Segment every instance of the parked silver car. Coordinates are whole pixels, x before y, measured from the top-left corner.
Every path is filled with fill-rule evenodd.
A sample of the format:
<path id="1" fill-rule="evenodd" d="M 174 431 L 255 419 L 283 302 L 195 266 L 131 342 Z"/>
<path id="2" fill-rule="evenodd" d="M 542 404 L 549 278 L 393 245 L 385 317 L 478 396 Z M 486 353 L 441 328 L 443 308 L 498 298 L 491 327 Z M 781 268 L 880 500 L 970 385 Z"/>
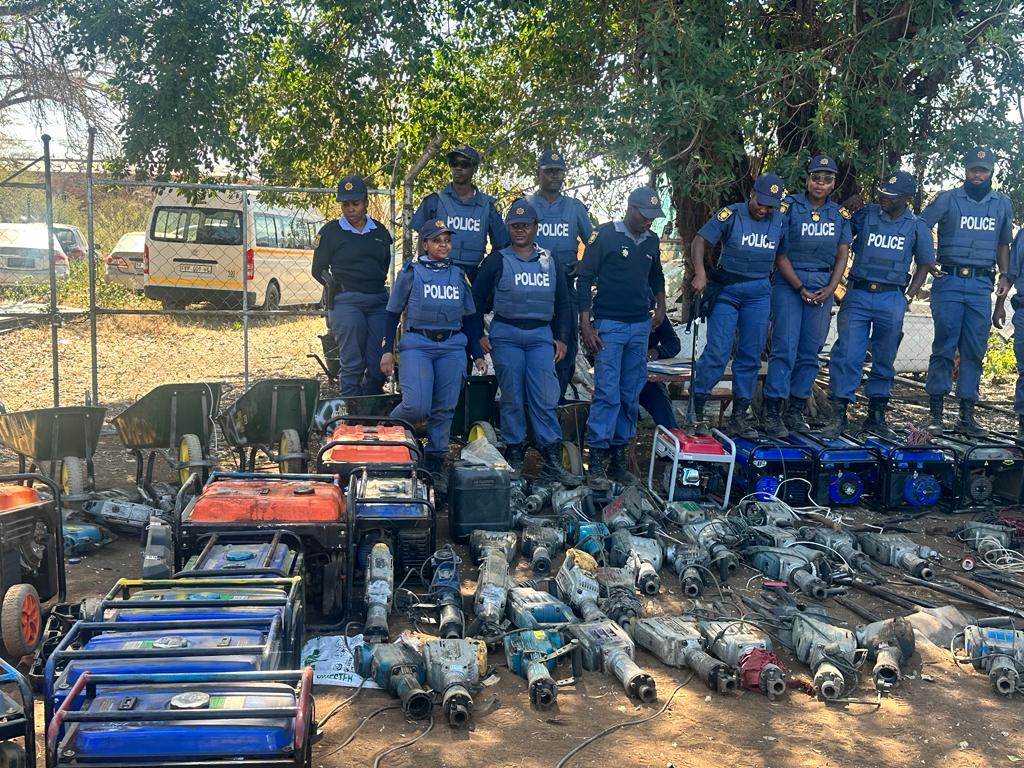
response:
<path id="1" fill-rule="evenodd" d="M 15 285 L 24 281 L 37 282 L 47 282 L 49 278 L 49 267 L 48 260 L 50 252 L 46 224 L 0 223 L 0 285 Z M 66 279 L 70 273 L 68 259 L 59 241 L 55 237 L 54 248 L 54 260 L 55 272 L 58 279 Z"/>
<path id="2" fill-rule="evenodd" d="M 145 232 L 128 232 L 121 236 L 115 245 L 111 253 L 106 257 L 105 275 L 108 281 L 117 283 L 136 290 L 142 291 L 144 287 L 144 266 Z"/>
<path id="3" fill-rule="evenodd" d="M 55 223 L 53 227 L 55 235 L 68 258 L 72 261 L 85 258 L 89 251 L 84 235 L 79 228 L 71 225 Z"/>

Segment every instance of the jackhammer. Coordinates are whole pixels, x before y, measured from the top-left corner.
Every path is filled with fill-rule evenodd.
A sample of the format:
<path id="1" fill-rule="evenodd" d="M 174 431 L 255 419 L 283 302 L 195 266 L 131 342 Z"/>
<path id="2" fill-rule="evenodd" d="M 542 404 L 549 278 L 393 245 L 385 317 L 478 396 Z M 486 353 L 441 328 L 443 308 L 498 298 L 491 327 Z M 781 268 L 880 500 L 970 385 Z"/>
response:
<path id="1" fill-rule="evenodd" d="M 430 561 L 433 571 L 429 592 L 435 602 L 439 615 L 439 637 L 448 639 L 464 637 L 465 623 L 459 566 L 461 561 L 450 544 L 436 551 L 431 557 Z"/>
<path id="2" fill-rule="evenodd" d="M 610 535 L 609 527 L 602 522 L 593 522 L 585 520 L 568 519 L 566 525 L 566 542 L 575 548 L 590 554 L 599 565 L 604 565 L 607 561 L 607 553 L 606 542 Z"/>
<path id="3" fill-rule="evenodd" d="M 666 517 L 666 513 L 653 505 L 637 486 L 629 486 L 623 492 L 604 507 L 602 518 L 610 530 L 633 529 L 642 524 L 654 523 L 658 524 Z"/>
<path id="4" fill-rule="evenodd" d="M 735 543 L 733 536 L 724 529 L 724 521 L 720 519 L 713 520 L 694 522 L 681 526 L 682 538 L 705 551 L 709 562 L 709 567 L 717 567 L 720 580 L 724 582 L 738 569 L 738 557 L 729 546 Z"/>
<path id="5" fill-rule="evenodd" d="M 856 627 L 855 634 L 858 646 L 866 650 L 869 658 L 875 661 L 872 671 L 875 688 L 880 691 L 890 691 L 902 678 L 901 666 L 914 654 L 916 642 L 913 626 L 903 617 L 896 617 L 891 619 L 874 622 Z"/>
<path id="6" fill-rule="evenodd" d="M 749 564 L 767 577 L 785 582 L 817 600 L 822 600 L 831 594 L 840 594 L 846 591 L 842 588 L 829 588 L 828 584 L 818 577 L 817 561 L 821 557 L 820 553 L 799 545 L 785 547 L 749 547 L 744 549 L 743 553 Z"/>
<path id="7" fill-rule="evenodd" d="M 692 669 L 709 688 L 720 693 L 735 692 L 737 685 L 737 673 L 726 664 L 708 654 L 704 649 L 704 640 L 696 621 L 683 617 L 660 616 L 656 617 L 631 619 L 624 629 L 640 647 L 649 651 L 666 665 Z"/>
<path id="8" fill-rule="evenodd" d="M 355 648 L 355 667 L 360 676 L 371 679 L 383 689 L 400 698 L 403 710 L 410 717 L 417 720 L 429 717 L 433 704 L 431 695 L 421 687 L 426 681 L 426 669 L 422 655 L 403 643 L 380 643 L 372 645 L 363 645 Z"/>
<path id="9" fill-rule="evenodd" d="M 556 486 L 552 485 L 540 485 L 534 487 L 530 495 L 526 496 L 524 507 L 527 513 L 532 514 L 536 514 L 542 510 L 546 504 L 551 501 Z M 556 487 L 561 488 L 561 486 Z"/>
<path id="10" fill-rule="evenodd" d="M 956 531 L 956 537 L 979 553 L 983 561 L 987 562 L 990 555 L 998 554 L 1012 547 L 1015 533 L 1014 529 L 1007 526 L 972 521 L 964 524 Z"/>
<path id="11" fill-rule="evenodd" d="M 552 527 L 531 525 L 526 528 L 523 535 L 522 544 L 523 556 L 531 558 L 531 569 L 534 576 L 539 577 L 547 577 L 551 571 L 551 558 L 561 552 L 565 545 L 565 535 L 563 531 Z"/>
<path id="12" fill-rule="evenodd" d="M 871 559 L 861 548 L 857 538 L 854 534 L 844 531 L 838 531 L 823 527 L 807 526 L 800 529 L 801 538 L 822 545 L 836 554 L 852 568 L 865 574 L 870 578 L 879 582 L 884 581 L 884 576 L 874 565 Z"/>
<path id="13" fill-rule="evenodd" d="M 921 579 L 929 580 L 933 578 L 934 572 L 929 561 L 940 561 L 941 554 L 927 546 L 917 544 L 903 534 L 895 533 L 869 533 L 858 533 L 858 539 L 864 552 L 877 562 L 899 568 Z"/>
<path id="14" fill-rule="evenodd" d="M 657 572 L 662 568 L 663 556 L 662 548 L 659 542 L 653 539 L 633 535 L 627 530 L 620 529 L 611 534 L 610 557 L 611 565 L 633 571 L 637 588 L 644 594 L 650 596 L 656 595 L 660 589 L 660 578 Z"/>
<path id="15" fill-rule="evenodd" d="M 596 576 L 597 565 L 594 559 L 588 553 L 575 549 L 568 549 L 555 581 L 561 597 L 570 604 L 585 621 L 594 621 L 608 618 L 598 605 L 600 589 Z"/>
<path id="16" fill-rule="evenodd" d="M 825 700 L 835 700 L 841 698 L 852 688 L 856 678 L 855 666 L 858 644 L 854 633 L 829 623 L 824 618 L 793 612 L 792 616 L 791 633 L 793 651 L 799 660 L 811 667 L 815 686 Z"/>
<path id="17" fill-rule="evenodd" d="M 666 550 L 666 559 L 677 576 L 684 594 L 690 598 L 696 598 L 702 594 L 705 582 L 703 572 L 710 564 L 707 552 L 703 547 L 691 544 L 672 544 Z"/>
<path id="18" fill-rule="evenodd" d="M 363 633 L 367 643 L 387 642 L 389 636 L 388 617 L 392 604 L 394 585 L 394 571 L 392 554 L 386 543 L 379 542 L 374 544 L 368 556 L 365 572 L 365 588 L 366 618 Z"/>
<path id="19" fill-rule="evenodd" d="M 600 598 L 597 605 L 603 613 L 618 624 L 624 626 L 631 618 L 638 617 L 641 613 L 642 608 L 636 590 L 634 573 L 631 569 L 611 567 L 597 567 L 596 572 L 596 577 L 599 587 Z"/>
<path id="20" fill-rule="evenodd" d="M 438 639 L 427 641 L 424 645 L 424 660 L 426 668 L 426 679 L 431 688 L 442 695 L 442 710 L 451 725 L 457 727 L 466 725 L 471 717 L 474 703 L 470 692 L 479 687 L 486 672 L 487 662 L 487 648 L 483 640 L 469 639 Z"/>
<path id="21" fill-rule="evenodd" d="M 991 626 L 969 625 L 964 630 L 964 646 L 968 658 L 957 660 L 963 662 L 969 661 L 977 671 L 988 673 L 991 684 L 998 693 L 1005 695 L 1024 692 L 1024 631 L 1013 630 L 1010 619 L 998 619 L 991 622 L 981 622 L 988 624 L 996 624 L 1000 626 Z"/>
<path id="22" fill-rule="evenodd" d="M 479 530 L 474 530 L 471 535 L 470 549 L 473 557 L 480 565 L 476 591 L 474 597 L 474 611 L 483 635 L 494 636 L 501 633 L 501 621 L 504 614 L 508 591 L 512 584 L 509 567 L 516 555 L 517 539 L 515 532 L 509 531 L 496 532 Z"/>
<path id="23" fill-rule="evenodd" d="M 786 692 L 785 670 L 775 654 L 770 636 L 747 622 L 727 620 L 698 621 L 698 627 L 704 639 L 708 652 L 732 668 L 737 668 L 741 685 L 749 689 L 759 689 L 772 700 Z"/>
<path id="24" fill-rule="evenodd" d="M 584 669 L 612 674 L 621 682 L 628 695 L 639 699 L 646 704 L 657 700 L 656 685 L 654 679 L 634 663 L 635 647 L 628 634 L 616 623 L 608 619 L 599 621 L 569 625 L 565 630 L 566 634 L 579 641 L 582 651 Z"/>
<path id="25" fill-rule="evenodd" d="M 563 645 L 558 630 L 524 630 L 504 636 L 504 645 L 508 666 L 512 672 L 527 680 L 530 702 L 539 710 L 549 709 L 554 705 L 557 697 L 557 686 L 552 674 L 558 658 L 568 654 L 575 654 L 574 675 L 577 674 L 579 643 L 574 639 Z"/>
<path id="26" fill-rule="evenodd" d="M 530 587 L 513 587 L 508 594 L 507 613 L 513 625 L 521 629 L 539 629 L 571 623 L 577 620 L 570 607 L 553 595 Z"/>

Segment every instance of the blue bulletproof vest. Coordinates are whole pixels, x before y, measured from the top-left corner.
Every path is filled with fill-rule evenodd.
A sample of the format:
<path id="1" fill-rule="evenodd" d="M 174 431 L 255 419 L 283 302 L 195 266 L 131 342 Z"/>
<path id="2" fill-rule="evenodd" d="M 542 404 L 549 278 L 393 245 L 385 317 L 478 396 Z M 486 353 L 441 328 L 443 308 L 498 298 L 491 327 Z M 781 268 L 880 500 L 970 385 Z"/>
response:
<path id="1" fill-rule="evenodd" d="M 446 190 L 436 192 L 438 201 L 437 216 L 443 219 L 452 231 L 452 248 L 450 259 L 455 264 L 461 266 L 477 267 L 485 256 L 491 199 L 481 192 L 477 192 L 471 205 L 464 203 Z"/>
<path id="2" fill-rule="evenodd" d="M 937 259 L 941 264 L 959 266 L 992 267 L 996 261 L 1001 213 L 1004 205 L 998 194 L 991 194 L 984 201 L 976 202 L 964 194 L 956 192 L 947 192 L 951 197 L 951 204 L 946 214 L 938 223 L 938 248 Z"/>
<path id="3" fill-rule="evenodd" d="M 837 205 L 831 201 L 826 201 L 824 205 L 812 213 L 812 207 L 801 194 L 795 197 L 786 215 L 786 253 L 793 267 L 799 269 L 818 269 L 831 268 L 834 264 L 843 226 L 843 218 Z"/>
<path id="4" fill-rule="evenodd" d="M 461 328 L 464 311 L 464 302 L 463 291 L 467 290 L 463 270 L 456 265 L 447 263 L 439 267 L 426 266 L 420 259 L 416 259 L 403 269 L 412 269 L 413 277 L 412 285 L 406 309 L 406 329 L 412 328 L 424 330 L 457 330 Z"/>
<path id="5" fill-rule="evenodd" d="M 850 272 L 852 278 L 893 285 L 905 286 L 914 251 L 917 223 L 916 217 L 908 211 L 894 222 L 882 213 L 878 205 L 873 204 L 868 207 L 863 226 L 856 236 L 853 245 L 855 255 Z"/>
<path id="6" fill-rule="evenodd" d="M 772 272 L 783 225 L 783 215 L 775 210 L 764 221 L 756 221 L 750 215 L 746 203 L 739 203 L 729 207 L 733 210 L 732 223 L 728 236 L 723 242 L 718 267 L 731 273 L 751 278 L 767 277 Z"/>
<path id="7" fill-rule="evenodd" d="M 553 318 L 556 286 L 555 260 L 545 252 L 527 261 L 522 260 L 511 247 L 502 250 L 502 273 L 495 288 L 493 307 L 495 314 L 511 320 L 528 320 L 549 321 Z"/>
<path id="8" fill-rule="evenodd" d="M 577 260 L 579 234 L 578 219 L 576 212 L 576 201 L 563 195 L 551 205 L 539 193 L 527 197 L 538 213 L 538 232 L 535 239 L 536 244 L 548 251 L 561 265 L 573 265 Z"/>

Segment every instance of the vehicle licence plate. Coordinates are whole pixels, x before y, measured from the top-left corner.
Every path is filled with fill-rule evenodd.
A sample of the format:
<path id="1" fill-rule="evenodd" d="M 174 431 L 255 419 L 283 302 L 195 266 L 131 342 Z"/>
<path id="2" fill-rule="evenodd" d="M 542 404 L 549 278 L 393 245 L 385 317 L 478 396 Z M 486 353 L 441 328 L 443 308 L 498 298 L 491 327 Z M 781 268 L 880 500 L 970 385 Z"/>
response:
<path id="1" fill-rule="evenodd" d="M 7 262 L 8 267 L 16 269 L 36 269 L 36 260 L 32 258 L 20 257 L 8 257 Z"/>
<path id="2" fill-rule="evenodd" d="M 182 274 L 186 274 L 201 275 L 212 274 L 213 270 L 213 265 L 209 264 L 181 264 L 178 271 Z"/>

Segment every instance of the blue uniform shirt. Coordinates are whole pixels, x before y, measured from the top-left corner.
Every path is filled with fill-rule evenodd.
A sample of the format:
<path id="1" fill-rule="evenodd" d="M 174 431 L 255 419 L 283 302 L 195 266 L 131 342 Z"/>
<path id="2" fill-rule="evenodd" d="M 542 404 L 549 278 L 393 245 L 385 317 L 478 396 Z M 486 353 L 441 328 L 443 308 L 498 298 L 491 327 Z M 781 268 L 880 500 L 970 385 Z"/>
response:
<path id="1" fill-rule="evenodd" d="M 1016 287 L 1024 276 L 1024 227 L 1017 234 L 1010 247 L 1009 264 L 1007 275 L 1013 285 Z"/>
<path id="2" fill-rule="evenodd" d="M 595 319 L 605 318 L 630 323 L 643 321 L 649 317 L 650 295 L 664 292 L 664 278 L 660 257 L 660 239 L 648 230 L 638 238 L 629 232 L 623 221 L 600 225 L 589 238 L 578 273 L 577 282 L 580 312 L 592 309 Z M 596 284 L 596 295 L 591 296 L 591 289 Z"/>
<path id="3" fill-rule="evenodd" d="M 786 241 L 783 214 L 775 209 L 762 221 L 755 220 L 750 214 L 747 202 L 738 202 L 720 209 L 697 233 L 711 245 L 723 243 L 717 267 L 728 272 L 750 278 L 767 277 L 772 271 L 776 254 L 786 248 Z"/>
<path id="4" fill-rule="evenodd" d="M 492 251 L 511 244 L 507 228 L 496 208 L 494 199 L 477 189 L 467 201 L 460 200 L 451 183 L 442 189 L 425 197 L 410 220 L 410 226 L 417 231 L 428 220 L 441 218 L 452 231 L 452 245 L 451 260 L 459 266 L 473 268 L 477 267 L 483 259 L 486 251 L 486 244 L 489 236 Z"/>
<path id="5" fill-rule="evenodd" d="M 785 230 L 785 250 L 780 250 L 789 260 L 795 269 L 831 269 L 834 265 L 838 245 L 848 245 L 852 242 L 851 213 L 828 198 L 820 208 L 814 208 L 804 193 L 789 196 L 784 200 Z"/>
<path id="6" fill-rule="evenodd" d="M 930 229 L 938 225 L 938 261 L 943 264 L 982 267 L 990 267 L 995 265 L 997 246 L 1010 243 L 1012 236 L 1012 206 L 1008 196 L 996 191 L 991 191 L 978 201 L 973 200 L 962 185 L 956 189 L 940 192 L 921 214 L 921 218 Z"/>
<path id="7" fill-rule="evenodd" d="M 851 278 L 901 286 L 905 286 L 911 261 L 921 265 L 929 265 L 936 262 L 930 228 L 907 207 L 897 219 L 891 219 L 876 203 L 863 206 L 852 218 L 854 237 L 852 248 L 854 256 L 850 274 Z"/>
<path id="8" fill-rule="evenodd" d="M 548 251 L 563 265 L 571 267 L 576 265 L 579 241 L 588 242 L 593 230 L 585 205 L 577 199 L 561 195 L 550 204 L 545 197 L 539 193 L 528 196 L 527 200 L 533 205 L 538 215 L 538 232 L 535 240 L 538 245 Z"/>
<path id="9" fill-rule="evenodd" d="M 338 222 L 341 228 L 346 231 L 359 235 L 363 235 L 375 229 L 376 229 L 376 224 L 372 218 L 367 215 L 366 221 L 362 229 L 358 229 L 347 221 L 344 217 L 339 217 Z"/>

